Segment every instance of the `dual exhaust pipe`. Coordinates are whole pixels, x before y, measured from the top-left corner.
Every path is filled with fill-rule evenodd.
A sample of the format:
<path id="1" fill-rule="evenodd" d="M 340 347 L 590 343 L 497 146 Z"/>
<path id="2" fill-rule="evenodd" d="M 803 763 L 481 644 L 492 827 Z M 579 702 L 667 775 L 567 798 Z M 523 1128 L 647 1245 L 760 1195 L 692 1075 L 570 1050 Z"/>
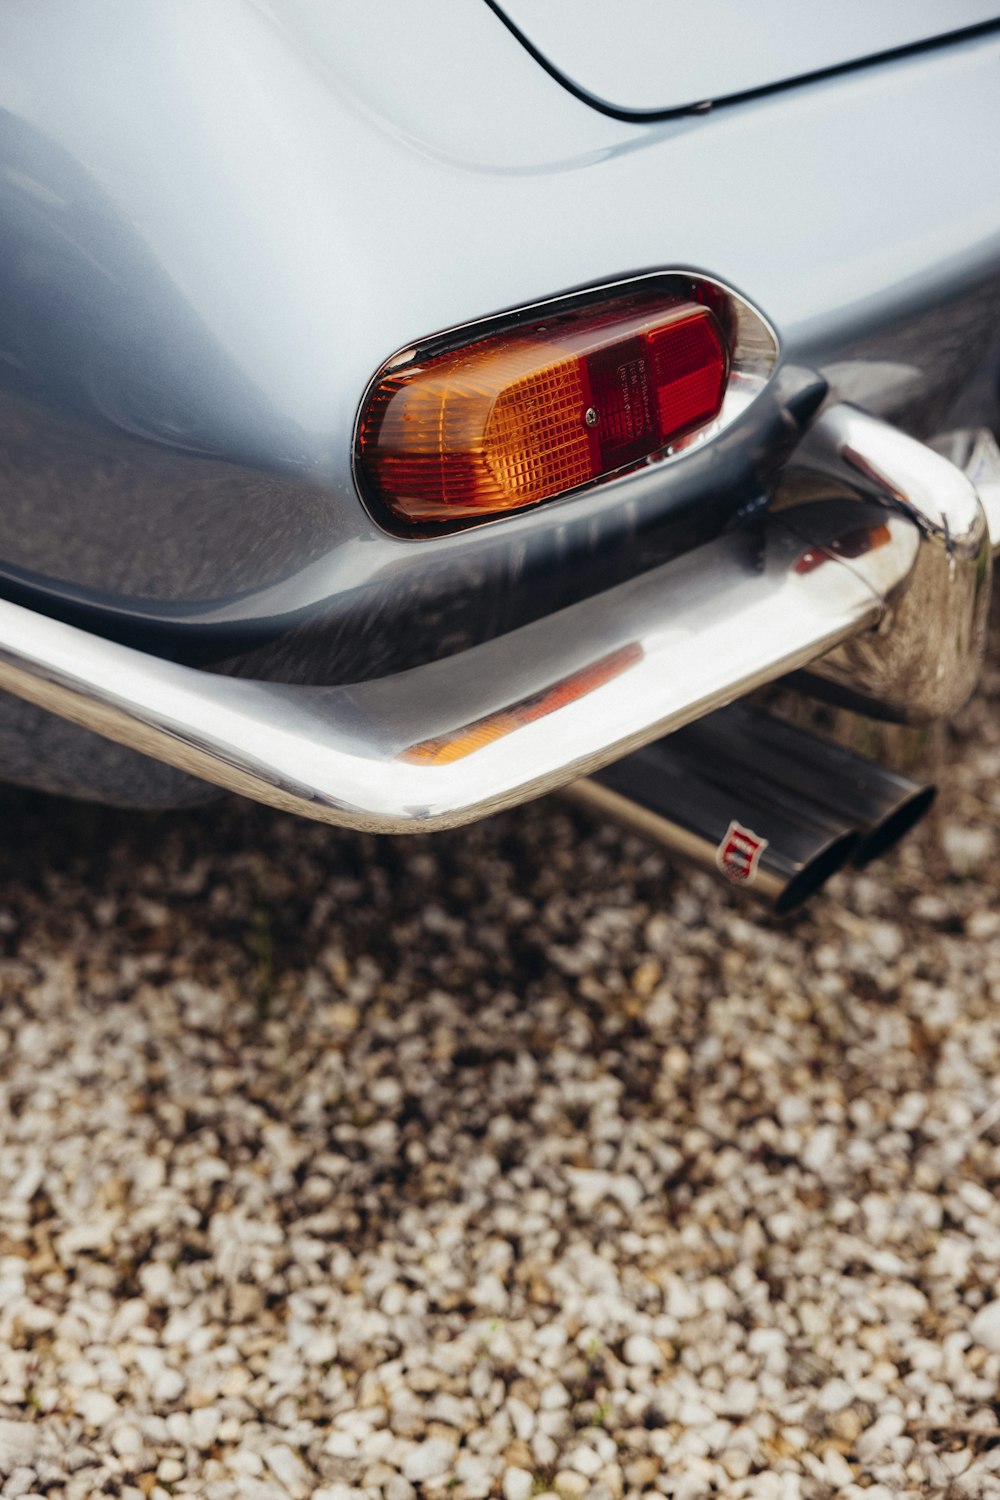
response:
<path id="1" fill-rule="evenodd" d="M 614 819 L 767 902 L 779 914 L 796 909 L 846 863 L 863 866 L 894 845 L 932 806 L 936 788 L 915 782 L 872 761 L 744 703 L 736 703 L 639 750 L 566 789 L 572 801 Z"/>

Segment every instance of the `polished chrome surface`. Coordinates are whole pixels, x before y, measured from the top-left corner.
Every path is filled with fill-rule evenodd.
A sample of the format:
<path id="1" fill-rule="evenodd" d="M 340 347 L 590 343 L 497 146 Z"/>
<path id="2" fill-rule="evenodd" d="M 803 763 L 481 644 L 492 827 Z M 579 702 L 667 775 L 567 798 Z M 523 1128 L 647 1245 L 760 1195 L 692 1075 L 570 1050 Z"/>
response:
<path id="1" fill-rule="evenodd" d="M 797 453 L 787 484 L 792 494 L 805 475 L 821 495 L 853 493 L 914 524 L 922 542 L 914 569 L 897 587 L 886 592 L 888 607 L 877 631 L 849 642 L 817 664 L 813 671 L 855 702 L 883 716 L 921 723 L 954 713 L 969 698 L 977 682 L 983 658 L 991 580 L 989 527 L 982 503 L 969 477 L 941 454 L 883 422 L 845 404 L 835 404 L 816 421 Z M 847 566 L 862 569 L 869 578 L 877 551 L 858 561 L 847 550 Z"/>
<path id="2" fill-rule="evenodd" d="M 816 657 L 880 620 L 886 598 L 913 572 L 921 549 L 920 533 L 909 521 L 850 503 L 840 507 L 839 527 L 829 508 L 809 507 L 804 515 L 772 517 L 758 533 L 734 532 L 648 574 L 465 653 L 401 674 L 343 688 L 296 688 L 211 675 L 165 661 L 0 601 L 0 687 L 222 787 L 314 817 L 355 827 L 394 832 L 449 826 L 487 814 L 574 779 Z M 841 538 L 849 540 L 850 567 L 834 551 Z M 864 574 L 869 547 L 876 588 Z"/>
<path id="3" fill-rule="evenodd" d="M 987 518 L 991 547 L 995 557 L 1000 550 L 1000 447 L 993 432 L 986 428 L 959 429 L 934 439 L 933 447 L 963 471 L 975 487 Z"/>
<path id="4" fill-rule="evenodd" d="M 671 737 L 639 750 L 590 777 L 574 783 L 563 795 L 618 821 L 764 901 L 782 913 L 796 908 L 849 860 L 858 844 L 858 835 L 850 820 L 836 817 L 818 803 L 810 804 L 804 798 L 790 799 L 782 787 L 759 781 L 751 784 L 725 762 L 707 762 Z M 735 858 L 726 858 L 730 844 Z"/>
<path id="5" fill-rule="evenodd" d="M 893 845 L 928 811 L 935 797 L 935 787 L 915 781 L 831 741 L 747 703 L 736 703 L 701 719 L 671 736 L 671 747 L 697 765 L 710 767 L 715 781 L 739 788 L 750 796 L 761 794 L 782 806 L 787 814 L 814 818 L 816 807 L 861 836 L 851 858 L 856 865 L 864 865 Z"/>

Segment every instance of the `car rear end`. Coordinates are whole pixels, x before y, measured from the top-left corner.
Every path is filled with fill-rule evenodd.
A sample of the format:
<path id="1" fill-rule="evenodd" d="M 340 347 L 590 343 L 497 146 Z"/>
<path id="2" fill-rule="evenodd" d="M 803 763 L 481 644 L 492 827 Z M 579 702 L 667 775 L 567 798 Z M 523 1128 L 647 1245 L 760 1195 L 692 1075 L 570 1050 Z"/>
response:
<path id="1" fill-rule="evenodd" d="M 662 11 L 634 5 L 629 49 L 601 44 L 606 11 L 575 8 L 564 33 L 552 30 L 564 8 L 439 2 L 352 14 L 291 0 L 263 9 L 233 0 L 205 9 L 14 1 L 2 19 L 2 381 L 0 388 L 0 685 L 34 706 L 203 780 L 339 823 L 398 832 L 457 823 L 578 779 L 794 670 L 851 700 L 908 720 L 951 712 L 971 689 L 982 649 L 995 463 L 985 437 L 950 439 L 950 458 L 926 444 L 962 420 L 962 388 L 996 362 L 1000 329 L 999 38 L 989 5 L 883 7 L 863 25 L 803 37 L 772 20 L 763 59 L 718 28 L 699 43 L 665 33 Z M 78 751 L 55 742 L 34 779 L 87 794 Z M 681 328 L 702 340 L 692 377 L 677 340 Z M 16 736 L 38 744 L 38 720 L 15 709 Z M 154 801 L 197 793 L 173 779 Z M 27 779 L 22 744 L 7 771 Z"/>

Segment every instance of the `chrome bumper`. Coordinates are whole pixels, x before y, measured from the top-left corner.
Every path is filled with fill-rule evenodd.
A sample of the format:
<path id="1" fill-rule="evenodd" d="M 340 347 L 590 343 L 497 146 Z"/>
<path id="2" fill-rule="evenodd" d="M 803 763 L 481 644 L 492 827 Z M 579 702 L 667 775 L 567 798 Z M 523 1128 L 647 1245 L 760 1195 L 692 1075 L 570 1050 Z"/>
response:
<path id="1" fill-rule="evenodd" d="M 860 673 L 889 698 L 900 698 L 901 672 L 915 712 L 949 712 L 969 693 L 978 668 L 989 585 L 987 521 L 974 487 L 950 461 L 858 412 L 835 406 L 812 429 L 798 471 L 816 499 L 789 503 L 754 533 L 733 533 L 634 580 L 460 655 L 387 678 L 338 688 L 293 687 L 224 677 L 170 663 L 0 600 L 0 688 L 234 792 L 334 824 L 391 833 L 443 828 L 476 819 L 567 783 L 795 669 L 829 658 L 833 674 Z M 861 660 L 845 665 L 828 654 L 845 643 L 861 641 Z"/>

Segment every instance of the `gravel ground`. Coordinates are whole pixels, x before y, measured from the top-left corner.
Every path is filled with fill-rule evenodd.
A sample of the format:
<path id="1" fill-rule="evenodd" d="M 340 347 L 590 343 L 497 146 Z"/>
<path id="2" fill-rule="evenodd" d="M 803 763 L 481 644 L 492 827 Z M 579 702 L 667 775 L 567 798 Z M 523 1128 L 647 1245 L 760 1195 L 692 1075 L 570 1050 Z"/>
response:
<path id="1" fill-rule="evenodd" d="M 952 771 L 939 814 L 893 858 L 863 875 L 837 877 L 828 900 L 783 925 L 629 837 L 546 802 L 438 839 L 380 843 L 231 802 L 186 815 L 128 815 L 7 792 L 0 874 L 0 1457 L 5 1496 L 377 1497 L 673 1497 L 1000 1496 L 1000 891 L 994 826 L 1000 801 L 1000 673 L 940 747 Z"/>

